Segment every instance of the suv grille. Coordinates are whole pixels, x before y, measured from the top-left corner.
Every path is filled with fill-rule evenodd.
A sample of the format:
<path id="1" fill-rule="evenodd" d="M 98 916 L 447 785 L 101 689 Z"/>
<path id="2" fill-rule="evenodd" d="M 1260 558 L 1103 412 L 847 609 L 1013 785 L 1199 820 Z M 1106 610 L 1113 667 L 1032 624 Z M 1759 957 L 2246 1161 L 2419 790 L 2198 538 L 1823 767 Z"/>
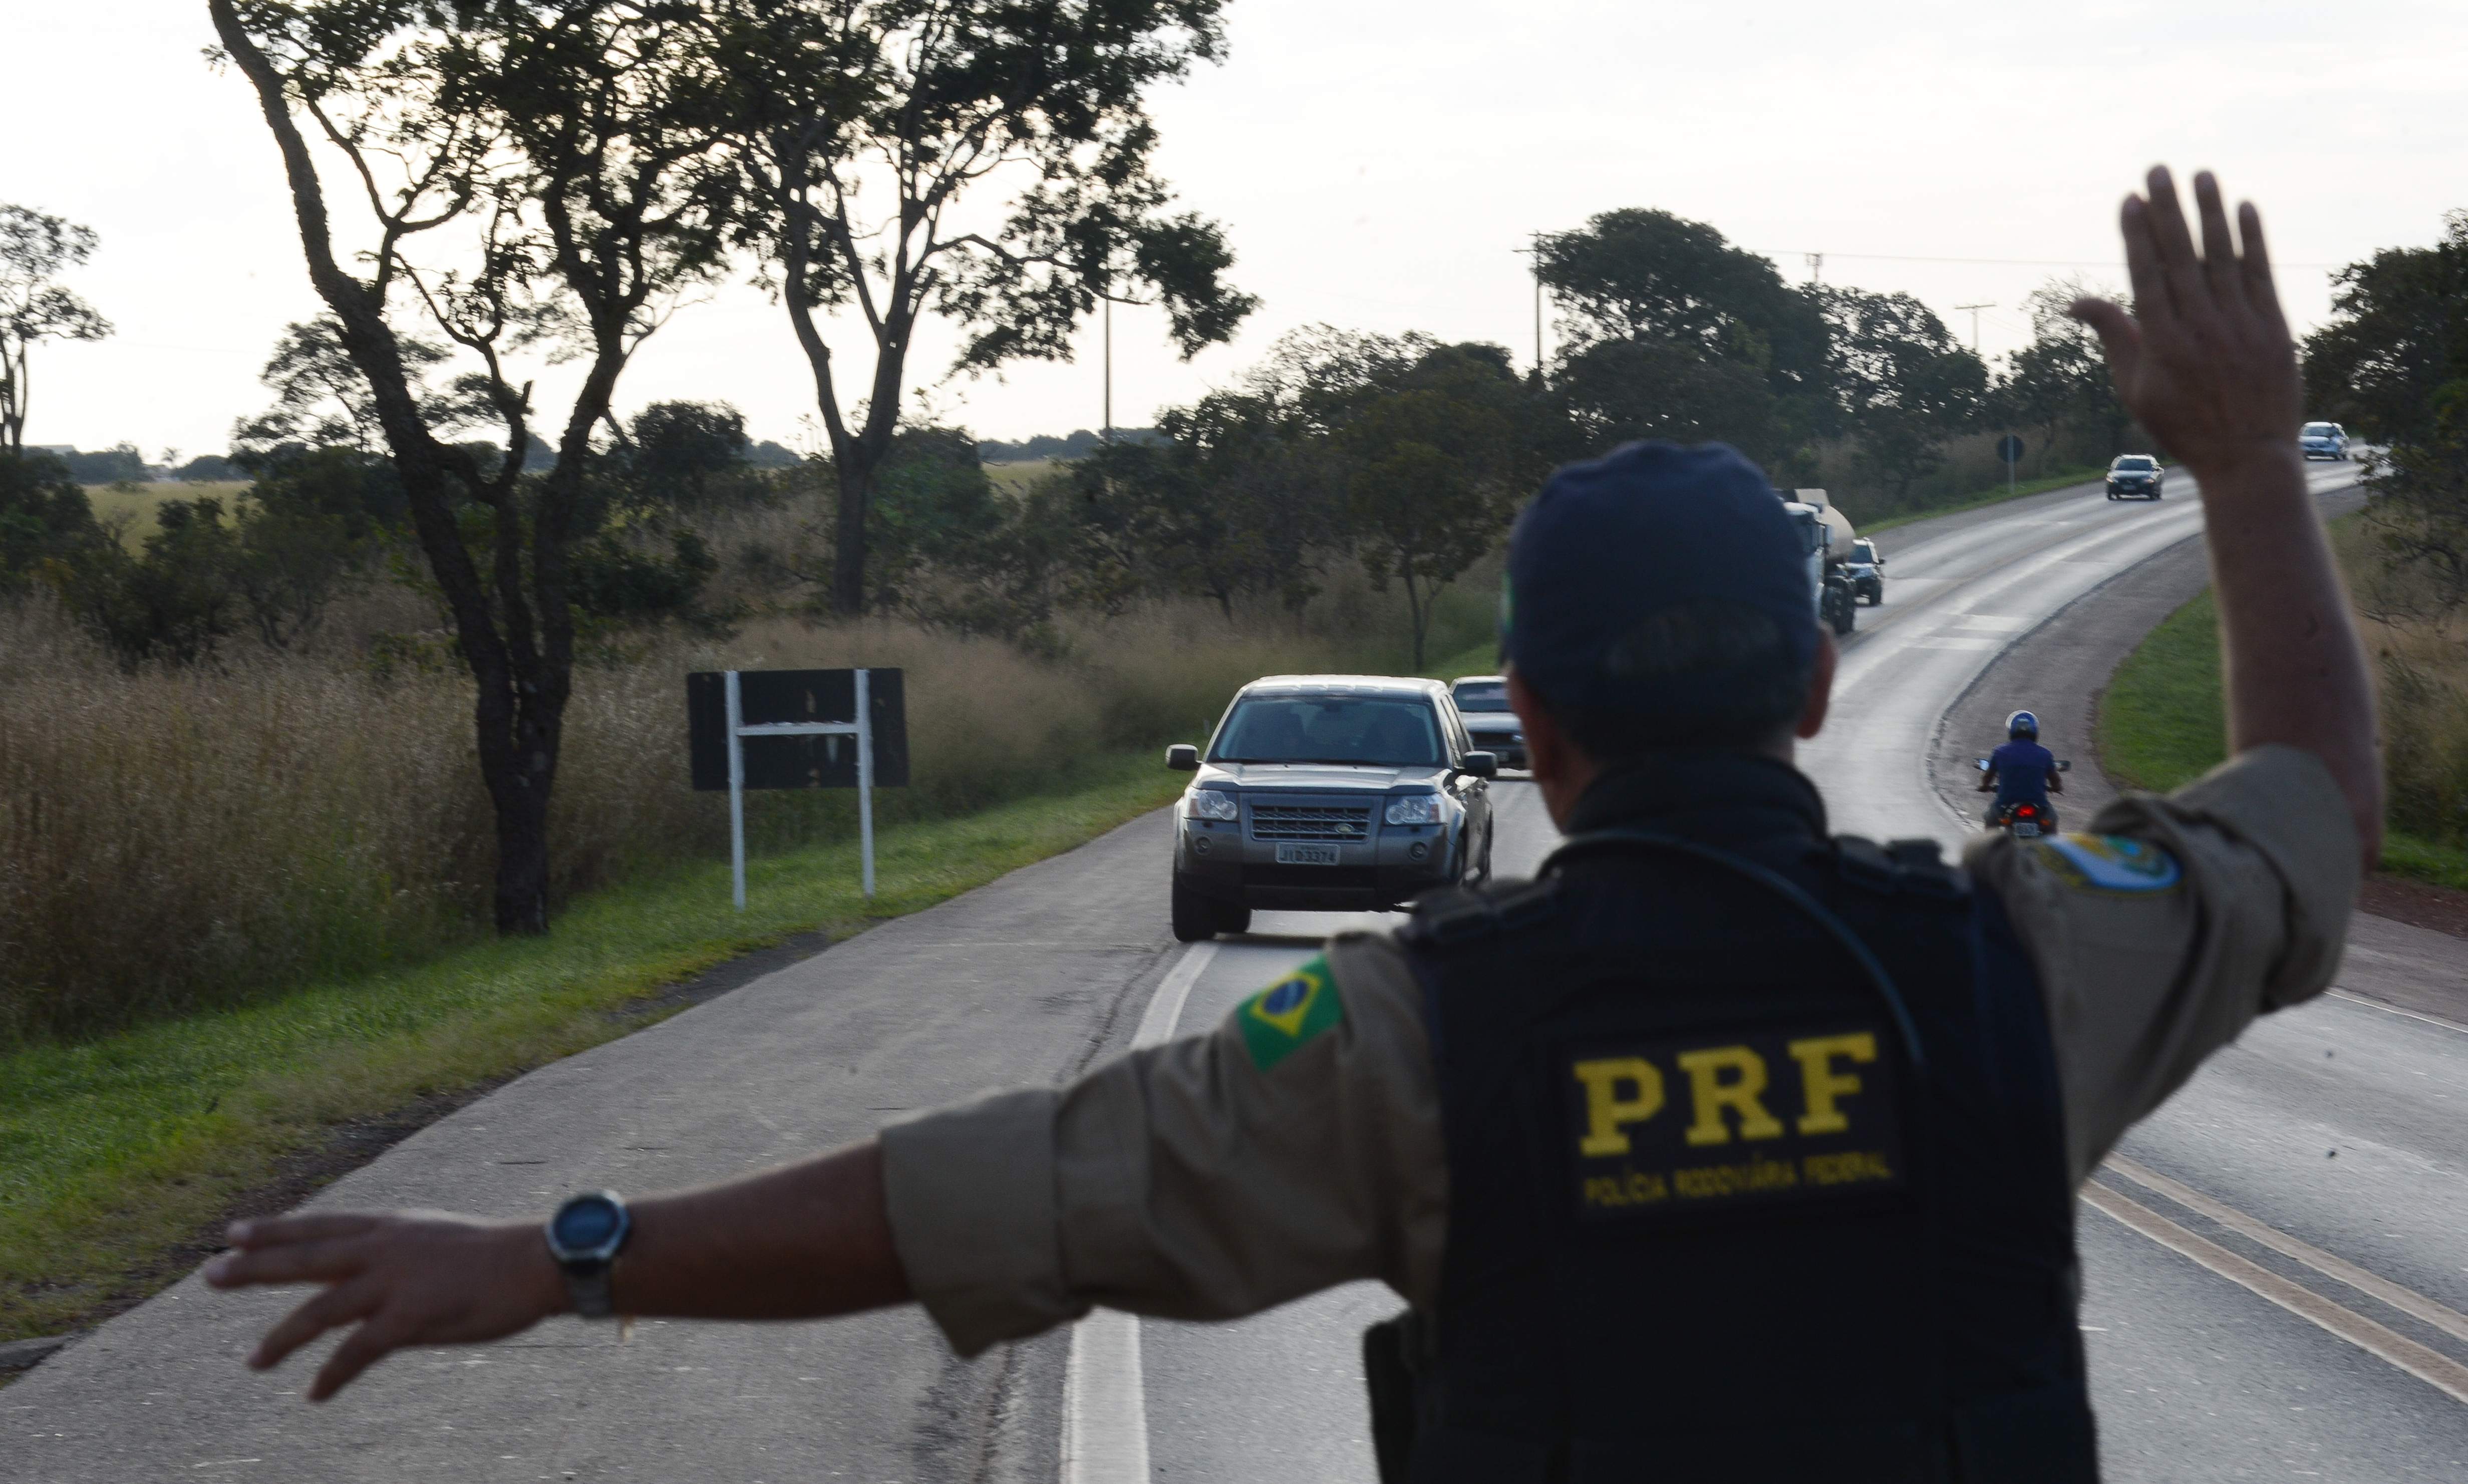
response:
<path id="1" fill-rule="evenodd" d="M 1372 810 L 1365 806 L 1252 804 L 1250 811 L 1252 839 L 1267 841 L 1362 841 L 1368 838 Z"/>

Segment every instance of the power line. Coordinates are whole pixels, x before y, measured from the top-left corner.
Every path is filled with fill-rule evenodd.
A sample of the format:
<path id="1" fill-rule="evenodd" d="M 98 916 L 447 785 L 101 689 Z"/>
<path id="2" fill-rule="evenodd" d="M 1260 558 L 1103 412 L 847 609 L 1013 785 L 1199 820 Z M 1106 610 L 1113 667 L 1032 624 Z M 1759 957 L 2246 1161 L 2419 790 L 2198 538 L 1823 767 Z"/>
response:
<path id="1" fill-rule="evenodd" d="M 1924 263 L 1933 263 L 2065 267 L 2123 268 L 2127 265 L 2121 261 L 2022 259 L 2019 258 L 1955 257 L 1894 254 L 1834 252 L 1794 252 L 1775 251 L 1765 255 L 1775 258 L 1799 257 L 1808 262 L 1813 273 L 1827 257 L 1852 260 Z M 2331 271 L 2349 266 L 2344 263 L 2274 262 L 2274 267 Z"/>

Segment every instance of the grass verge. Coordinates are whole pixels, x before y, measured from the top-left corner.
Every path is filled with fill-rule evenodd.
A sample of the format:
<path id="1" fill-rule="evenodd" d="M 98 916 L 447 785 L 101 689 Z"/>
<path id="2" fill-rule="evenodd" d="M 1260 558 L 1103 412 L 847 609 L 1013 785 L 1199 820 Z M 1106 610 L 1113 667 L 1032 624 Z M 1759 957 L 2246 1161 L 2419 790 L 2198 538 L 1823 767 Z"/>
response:
<path id="1" fill-rule="evenodd" d="M 2102 476 L 2103 468 L 2095 466 L 2085 466 L 2027 481 L 2018 481 L 2010 491 L 2004 486 L 1939 507 L 1905 513 L 1857 528 L 1862 537 L 1920 521 L 1981 508 L 2088 482 Z"/>
<path id="2" fill-rule="evenodd" d="M 184 1267 L 171 1259 L 250 1190 L 266 1186 L 286 1158 L 315 1146 L 339 1125 L 526 1070 L 631 1032 L 669 1012 L 649 1002 L 656 992 L 733 957 L 817 928 L 836 940 L 876 922 L 919 910 L 1083 842 L 1170 799 L 1182 784 L 1147 749 L 1108 757 L 1077 790 L 883 832 L 878 842 L 879 897 L 860 897 L 855 846 L 839 843 L 749 861 L 747 912 L 731 911 L 725 861 L 689 864 L 580 898 L 545 939 L 488 941 L 407 970 L 314 987 L 250 1006 L 177 1018 L 87 1043 L 38 1045 L 0 1058 L 0 1340 L 64 1332 L 171 1282 Z"/>
<path id="3" fill-rule="evenodd" d="M 2095 739 L 2103 768 L 2120 784 L 2159 791 L 2175 788 L 2224 761 L 2226 733 L 2216 611 L 2212 595 L 2207 589 L 2155 628 L 2117 670 L 2099 705 Z M 2386 874 L 2468 890 L 2468 852 L 2395 829 L 2387 833 L 2381 868 Z"/>

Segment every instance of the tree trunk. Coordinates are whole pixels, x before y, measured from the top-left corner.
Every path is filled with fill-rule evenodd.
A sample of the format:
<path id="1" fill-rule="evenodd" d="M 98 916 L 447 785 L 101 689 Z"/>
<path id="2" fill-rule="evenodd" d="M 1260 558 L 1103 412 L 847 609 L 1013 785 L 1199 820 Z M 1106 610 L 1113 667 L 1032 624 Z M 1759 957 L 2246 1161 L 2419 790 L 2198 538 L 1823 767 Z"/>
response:
<path id="1" fill-rule="evenodd" d="M 1428 619 L 1416 581 L 1413 565 L 1408 561 L 1401 562 L 1401 575 L 1409 605 L 1409 619 L 1411 629 L 1411 667 L 1418 674 L 1426 668 L 1425 649 Z"/>
<path id="2" fill-rule="evenodd" d="M 861 446 L 862 440 L 850 440 L 846 451 L 834 461 L 837 483 L 833 570 L 830 602 L 834 614 L 846 618 L 860 617 L 866 610 L 865 576 L 867 561 L 867 529 L 876 463 Z"/>

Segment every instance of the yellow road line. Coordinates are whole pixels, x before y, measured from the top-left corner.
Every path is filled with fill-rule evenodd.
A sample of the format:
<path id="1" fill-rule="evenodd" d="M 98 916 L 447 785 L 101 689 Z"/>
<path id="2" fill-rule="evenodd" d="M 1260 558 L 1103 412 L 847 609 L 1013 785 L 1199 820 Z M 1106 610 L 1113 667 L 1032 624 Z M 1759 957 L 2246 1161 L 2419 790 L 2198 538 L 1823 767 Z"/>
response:
<path id="1" fill-rule="evenodd" d="M 2462 1341 L 2468 1341 L 2468 1316 L 2266 1224 L 2202 1193 L 2120 1155 L 2112 1155 L 2107 1166 L 2120 1175 L 2265 1246 L 2369 1295 Z"/>
<path id="2" fill-rule="evenodd" d="M 2195 1233 L 2134 1200 L 2094 1181 L 2083 1186 L 2083 1199 L 2117 1221 L 2432 1385 L 2460 1404 L 2468 1404 L 2468 1367 L 2351 1311 Z"/>

